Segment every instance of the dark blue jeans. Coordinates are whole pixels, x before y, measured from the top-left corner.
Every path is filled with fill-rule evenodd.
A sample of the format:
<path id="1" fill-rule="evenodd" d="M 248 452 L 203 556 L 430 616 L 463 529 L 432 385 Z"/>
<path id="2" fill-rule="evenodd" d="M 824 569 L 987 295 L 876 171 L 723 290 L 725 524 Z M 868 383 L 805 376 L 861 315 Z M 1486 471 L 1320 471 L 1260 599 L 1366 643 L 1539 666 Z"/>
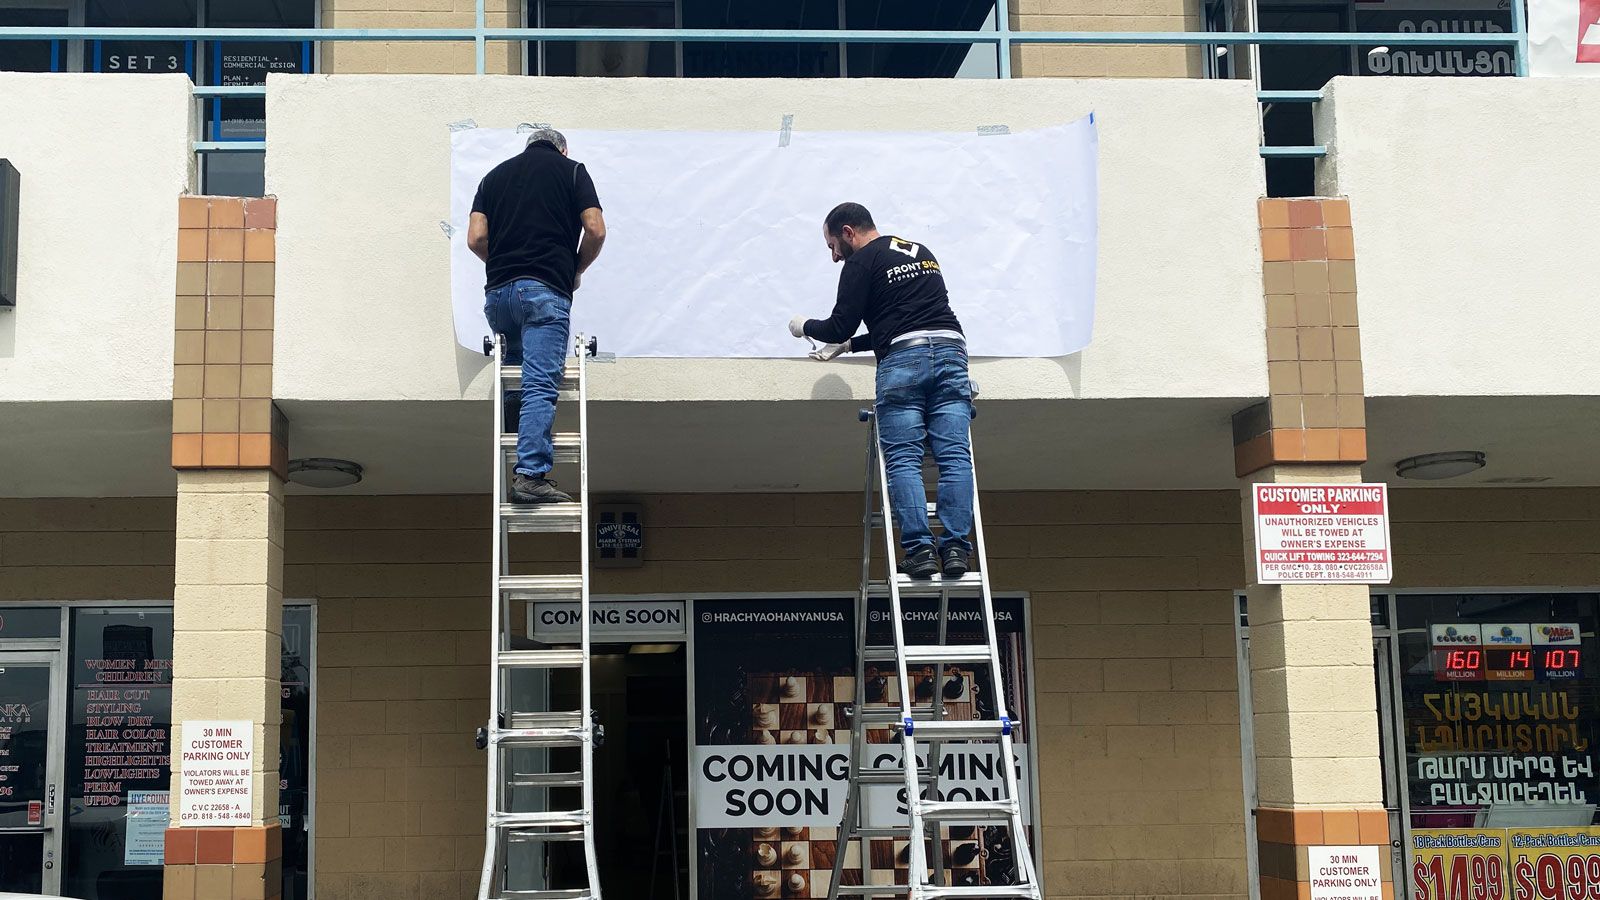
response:
<path id="1" fill-rule="evenodd" d="M 516 473 L 539 477 L 547 475 L 553 464 L 552 432 L 556 400 L 570 346 L 570 300 L 535 279 L 520 279 L 486 291 L 485 317 L 493 330 L 505 337 L 505 363 L 522 367 L 522 391 L 506 392 L 507 426 L 516 425 L 518 433 Z"/>
<path id="2" fill-rule="evenodd" d="M 941 549 L 954 546 L 971 553 L 974 484 L 969 429 L 972 413 L 972 395 L 965 349 L 949 344 L 911 347 L 891 353 L 878 363 L 876 377 L 876 417 L 888 479 L 891 504 L 899 530 L 901 547 L 909 553 L 934 542 L 927 518 L 922 472 L 925 442 L 930 445 L 939 471 L 937 509 L 942 528 Z"/>

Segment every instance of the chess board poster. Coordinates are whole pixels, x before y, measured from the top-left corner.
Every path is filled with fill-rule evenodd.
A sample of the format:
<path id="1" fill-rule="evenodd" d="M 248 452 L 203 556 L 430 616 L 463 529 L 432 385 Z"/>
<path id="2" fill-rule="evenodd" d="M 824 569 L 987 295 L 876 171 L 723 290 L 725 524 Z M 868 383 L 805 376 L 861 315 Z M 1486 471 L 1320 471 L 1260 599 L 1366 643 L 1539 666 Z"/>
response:
<path id="1" fill-rule="evenodd" d="M 696 600 L 693 606 L 695 731 L 691 762 L 698 896 L 702 900 L 758 900 L 826 897 L 833 875 L 839 826 L 848 789 L 850 713 L 856 701 L 854 599 L 774 599 Z M 996 613 L 1005 709 L 1015 723 L 1013 760 L 1026 820 L 1031 816 L 1026 628 L 1021 598 L 997 598 Z M 1010 884 L 1017 876 L 1008 827 L 954 823 L 944 829 L 939 846 L 948 883 L 964 885 Z M 911 671 L 914 702 L 928 704 L 937 693 L 949 719 L 993 719 L 997 695 L 985 668 L 947 665 L 940 685 L 931 666 Z M 938 764 L 943 799 L 988 799 L 1002 795 L 1005 764 L 992 744 L 946 744 Z M 905 839 L 876 838 L 844 848 L 843 884 L 906 883 L 910 852 Z M 892 825 L 906 822 L 905 788 L 888 785 L 866 788 L 864 806 L 868 824 Z M 897 708 L 900 688 L 892 663 L 867 666 L 865 692 L 868 707 Z M 937 642 L 937 601 L 905 601 L 906 640 L 911 643 Z M 976 600 L 951 602 L 946 643 L 978 643 L 982 624 Z M 872 729 L 870 765 L 899 769 L 901 750 L 890 730 Z M 888 645 L 890 621 L 886 601 L 869 609 L 869 642 Z"/>

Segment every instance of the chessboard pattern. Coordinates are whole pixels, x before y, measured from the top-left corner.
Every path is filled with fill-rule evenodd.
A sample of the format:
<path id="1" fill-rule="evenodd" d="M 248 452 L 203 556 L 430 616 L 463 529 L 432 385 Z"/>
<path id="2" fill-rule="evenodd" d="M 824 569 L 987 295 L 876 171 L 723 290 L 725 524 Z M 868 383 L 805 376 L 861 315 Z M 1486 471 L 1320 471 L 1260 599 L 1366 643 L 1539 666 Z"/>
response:
<path id="1" fill-rule="evenodd" d="M 849 710 L 855 703 L 855 679 L 851 676 L 794 675 L 749 675 L 746 688 L 751 705 L 751 741 L 762 744 L 850 744 Z M 831 885 L 838 835 L 837 827 L 794 827 L 753 829 L 749 857 L 751 868 L 750 884 L 753 898 L 826 898 Z M 842 884 L 906 884 L 909 879 L 909 851 L 906 839 L 855 840 L 845 849 Z M 968 885 L 983 884 L 984 830 L 966 826 L 951 826 L 942 844 L 949 883 Z M 974 673 L 957 667 L 946 667 L 942 693 L 946 719 L 971 720 L 979 717 Z M 898 677 L 891 667 L 868 666 L 868 707 L 898 708 Z M 915 702 L 930 702 L 934 692 L 933 667 L 921 667 L 909 673 L 916 683 Z M 869 729 L 868 742 L 892 744 L 895 736 L 887 729 Z M 867 859 L 862 859 L 862 843 L 867 844 Z"/>

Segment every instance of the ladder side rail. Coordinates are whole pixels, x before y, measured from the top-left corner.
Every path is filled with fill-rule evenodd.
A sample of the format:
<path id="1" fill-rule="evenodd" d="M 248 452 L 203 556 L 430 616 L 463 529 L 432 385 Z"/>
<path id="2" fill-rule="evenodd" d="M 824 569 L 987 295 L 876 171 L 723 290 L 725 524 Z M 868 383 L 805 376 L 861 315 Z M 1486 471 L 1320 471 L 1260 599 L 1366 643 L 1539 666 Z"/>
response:
<path id="1" fill-rule="evenodd" d="M 584 831 L 585 856 L 590 896 L 599 899 L 601 893 L 595 837 L 593 764 L 595 727 L 591 683 L 592 672 L 590 583 L 591 565 L 589 491 L 587 393 L 587 365 L 588 339 L 580 334 L 577 341 L 576 352 L 578 361 L 579 465 L 580 541 L 581 582 L 580 587 L 580 636 L 582 653 L 580 726 L 583 736 L 580 749 L 583 780 L 582 793 L 585 819 Z"/>
<path id="2" fill-rule="evenodd" d="M 878 448 L 876 470 L 881 492 L 880 506 L 884 523 L 883 533 L 886 551 L 886 580 L 889 590 L 891 628 L 895 649 L 895 661 L 900 701 L 900 740 L 902 748 L 902 764 L 910 821 L 910 832 L 908 836 L 909 862 L 908 881 L 911 885 L 911 897 L 918 897 L 917 886 L 926 875 L 927 867 L 924 843 L 925 832 L 920 807 L 920 785 L 917 774 L 918 764 L 914 731 L 912 690 L 908 672 L 902 608 L 896 575 L 896 539 L 888 478 L 877 418 L 873 418 L 873 439 Z"/>
<path id="3" fill-rule="evenodd" d="M 989 662 L 997 717 L 1010 721 L 1005 699 L 1006 693 L 998 651 L 998 640 L 992 591 L 987 563 L 987 556 L 974 453 L 973 479 L 974 541 L 979 560 L 981 611 L 989 652 Z M 1016 852 L 1019 882 L 1039 888 L 1033 853 L 1033 843 L 1025 839 L 1025 824 L 1021 814 L 1022 800 L 1015 768 L 1012 733 L 1001 732 L 999 744 L 1007 796 L 1015 806 L 1011 816 L 1013 847 L 1026 847 L 1027 852 Z M 967 444 L 972 445 L 970 426 Z"/>
<path id="4" fill-rule="evenodd" d="M 864 813 L 859 778 L 868 754 L 865 721 L 866 694 L 865 663 L 870 596 L 870 583 L 873 529 L 873 479 L 877 447 L 874 434 L 870 429 L 865 461 L 864 489 L 862 566 L 857 599 L 856 628 L 855 685 L 848 773 L 849 781 L 840 824 L 835 839 L 834 863 L 829 888 L 828 900 L 838 900 L 848 845 L 855 837 Z"/>
<path id="5" fill-rule="evenodd" d="M 500 772 L 499 750 L 492 737 L 499 725 L 502 671 L 497 662 L 502 643 L 502 596 L 499 580 L 509 567 L 503 551 L 500 511 L 501 503 L 505 496 L 505 470 L 500 441 L 505 428 L 505 391 L 501 375 L 504 353 L 503 338 L 498 334 L 493 337 L 492 422 L 494 431 L 491 442 L 492 466 L 491 522 L 493 532 L 491 570 L 491 686 L 487 732 L 490 736 L 486 769 L 488 811 L 485 846 L 485 856 L 478 894 L 480 900 L 485 900 L 497 893 L 495 885 L 500 878 L 500 867 L 497 863 L 500 834 L 494 823 L 494 815 L 502 806 L 503 789 Z"/>
<path id="6" fill-rule="evenodd" d="M 943 885 L 945 881 L 944 872 L 943 836 L 945 827 L 942 823 L 935 823 L 932 839 L 931 865 L 933 873 L 933 885 Z M 942 799 L 940 788 L 940 768 L 942 760 L 942 741 L 929 741 L 928 748 L 929 792 L 936 799 Z M 943 692 L 945 680 L 945 666 L 942 662 L 935 662 L 932 697 L 932 720 L 943 721 L 945 707 Z M 939 598 L 936 643 L 942 646 L 948 641 L 949 589 L 940 590 Z"/>

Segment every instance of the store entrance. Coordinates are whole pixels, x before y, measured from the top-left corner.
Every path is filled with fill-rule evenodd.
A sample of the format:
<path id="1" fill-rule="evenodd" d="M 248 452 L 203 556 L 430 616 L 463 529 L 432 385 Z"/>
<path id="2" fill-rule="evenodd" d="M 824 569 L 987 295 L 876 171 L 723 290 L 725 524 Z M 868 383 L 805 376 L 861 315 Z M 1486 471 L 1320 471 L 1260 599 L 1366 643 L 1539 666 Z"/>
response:
<path id="1" fill-rule="evenodd" d="M 687 729 L 687 651 L 683 643 L 594 644 L 592 672 L 593 705 L 605 730 L 605 741 L 594 753 L 596 839 L 603 896 L 655 900 L 676 900 L 689 897 Z M 578 708 L 578 672 L 560 669 L 551 675 L 551 709 Z M 581 853 L 563 863 L 582 871 Z"/>
<path id="2" fill-rule="evenodd" d="M 64 737 L 63 704 L 51 702 L 64 690 L 58 652 L 13 652 L 0 642 L 0 892 L 53 893 L 60 889 L 60 828 L 62 788 L 59 751 Z"/>

